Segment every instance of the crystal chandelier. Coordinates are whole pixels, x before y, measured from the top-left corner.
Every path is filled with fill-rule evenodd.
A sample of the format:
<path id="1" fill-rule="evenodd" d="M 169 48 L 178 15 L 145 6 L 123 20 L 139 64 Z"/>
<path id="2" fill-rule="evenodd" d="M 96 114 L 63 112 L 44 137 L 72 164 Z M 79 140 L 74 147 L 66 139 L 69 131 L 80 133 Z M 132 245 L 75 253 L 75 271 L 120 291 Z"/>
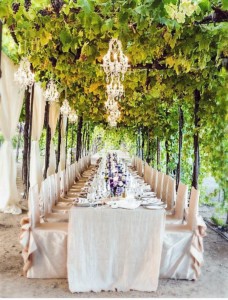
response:
<path id="1" fill-rule="evenodd" d="M 123 96 L 124 92 L 124 88 L 122 84 L 121 83 L 119 78 L 116 80 L 115 81 L 112 77 L 110 84 L 107 85 L 107 92 L 108 96 L 114 99 L 115 98 L 119 98 Z"/>
<path id="2" fill-rule="evenodd" d="M 54 102 L 58 102 L 59 97 L 59 93 L 57 89 L 57 87 L 53 80 L 50 80 L 47 87 L 46 92 L 45 90 L 44 94 L 46 101 Z"/>
<path id="3" fill-rule="evenodd" d="M 60 109 L 61 114 L 64 115 L 68 116 L 69 112 L 70 114 L 71 107 L 70 109 L 69 103 L 67 99 L 66 98 L 63 102 L 63 103 Z"/>
<path id="4" fill-rule="evenodd" d="M 103 58 L 103 66 L 102 64 L 105 74 L 106 72 L 106 80 L 108 84 L 112 78 L 116 77 L 120 78 L 120 74 L 122 74 L 121 80 L 125 79 L 124 78 L 124 74 L 125 74 L 129 65 L 128 64 L 128 58 L 123 54 L 121 41 L 115 38 L 114 38 L 110 40 L 109 45 L 109 49 L 107 53 Z"/>
<path id="5" fill-rule="evenodd" d="M 70 110 L 70 112 L 68 118 L 70 123 L 75 123 L 78 119 L 78 117 L 75 111 L 76 110 Z"/>
<path id="6" fill-rule="evenodd" d="M 31 89 L 35 81 L 34 79 L 34 75 L 31 70 L 31 65 L 29 61 L 26 57 L 23 57 L 20 62 L 18 70 L 14 74 L 14 79 L 17 84 L 23 89 L 28 87 L 30 92 L 31 92 Z"/>
<path id="7" fill-rule="evenodd" d="M 111 100 L 110 104 L 108 108 L 109 114 L 108 119 L 107 119 L 109 123 L 112 127 L 117 125 L 117 121 L 120 116 L 120 112 L 118 107 L 118 103 L 112 99 Z"/>

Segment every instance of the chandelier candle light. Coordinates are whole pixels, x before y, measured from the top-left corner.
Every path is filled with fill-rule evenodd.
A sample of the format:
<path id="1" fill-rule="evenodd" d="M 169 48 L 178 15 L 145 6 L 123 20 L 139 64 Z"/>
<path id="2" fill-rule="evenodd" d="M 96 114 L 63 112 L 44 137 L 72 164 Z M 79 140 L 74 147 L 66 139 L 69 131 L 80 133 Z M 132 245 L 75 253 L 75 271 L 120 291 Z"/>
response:
<path id="1" fill-rule="evenodd" d="M 29 61 L 26 57 L 25 57 L 21 59 L 17 72 L 15 72 L 14 77 L 15 82 L 23 89 L 28 87 L 29 89 L 30 94 L 33 85 L 35 81 L 34 79 L 34 75 L 31 70 L 31 65 Z"/>
<path id="2" fill-rule="evenodd" d="M 59 93 L 57 89 L 57 87 L 53 80 L 51 79 L 48 84 L 46 91 L 45 90 L 44 94 L 46 101 L 54 102 L 58 102 L 59 97 Z"/>

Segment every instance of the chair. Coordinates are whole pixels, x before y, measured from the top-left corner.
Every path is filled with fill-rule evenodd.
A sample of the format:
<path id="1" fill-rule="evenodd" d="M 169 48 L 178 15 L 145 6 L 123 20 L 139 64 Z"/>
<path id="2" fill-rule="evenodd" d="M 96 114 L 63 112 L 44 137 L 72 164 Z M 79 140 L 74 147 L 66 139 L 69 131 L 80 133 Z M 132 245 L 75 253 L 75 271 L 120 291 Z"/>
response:
<path id="1" fill-rule="evenodd" d="M 66 192 L 65 177 L 65 170 L 61 171 L 60 172 L 60 190 L 61 196 L 64 196 Z"/>
<path id="2" fill-rule="evenodd" d="M 146 182 L 147 184 L 148 180 L 149 166 L 148 163 L 145 163 L 144 169 L 144 173 L 143 177 L 145 182 Z"/>
<path id="3" fill-rule="evenodd" d="M 132 159 L 131 166 L 132 169 L 135 169 L 136 165 L 136 160 L 135 155 Z"/>
<path id="4" fill-rule="evenodd" d="M 158 172 L 158 176 L 157 183 L 156 192 L 155 190 L 157 198 L 161 199 L 162 197 L 163 180 L 163 178 L 164 174 L 162 172 Z"/>
<path id="5" fill-rule="evenodd" d="M 23 245 L 28 245 L 28 251 L 29 255 L 26 259 L 31 263 L 25 260 L 25 264 L 26 268 L 24 269 L 27 274 L 28 278 L 67 278 L 67 247 L 68 223 L 40 223 L 39 202 L 38 186 L 36 185 L 30 188 L 29 197 L 29 203 L 30 231 L 28 226 L 25 232 L 30 234 L 22 236 Z"/>
<path id="6" fill-rule="evenodd" d="M 175 184 L 175 180 L 170 176 L 168 176 L 168 180 L 167 193 L 166 198 L 167 210 L 171 210 L 174 206 L 174 205 L 176 198 Z"/>
<path id="7" fill-rule="evenodd" d="M 149 167 L 148 178 L 147 184 L 148 182 L 149 186 L 151 183 L 153 174 L 152 173 L 152 167 Z"/>
<path id="8" fill-rule="evenodd" d="M 158 171 L 154 169 L 153 170 L 152 184 L 151 188 L 153 192 L 156 192 L 157 188 L 158 173 Z"/>
<path id="9" fill-rule="evenodd" d="M 166 218 L 166 224 L 169 223 L 174 223 L 179 224 L 183 223 L 184 219 L 184 213 L 187 206 L 188 188 L 189 187 L 181 182 L 180 181 L 177 192 L 176 204 L 175 202 L 174 213 L 171 215 L 167 215 Z"/>
<path id="10" fill-rule="evenodd" d="M 161 196 L 162 201 L 166 202 L 167 197 L 168 185 L 169 176 L 165 174 L 164 173 L 163 180 L 162 194 L 162 198 Z"/>
<path id="11" fill-rule="evenodd" d="M 55 174 L 55 179 L 56 193 L 56 201 L 57 203 L 60 199 L 61 190 L 60 187 L 60 174 L 58 173 Z"/>
<path id="12" fill-rule="evenodd" d="M 137 171 L 139 176 L 142 177 L 142 161 L 139 157 L 137 163 Z"/>
<path id="13" fill-rule="evenodd" d="M 54 177 L 52 179 L 51 176 L 50 176 L 43 181 L 41 185 L 40 194 L 40 199 L 41 215 L 44 221 L 47 222 L 68 222 L 69 217 L 68 214 L 58 213 L 53 213 L 53 207 L 55 207 L 55 203 L 57 202 L 56 193 L 55 194 L 56 188 L 56 184 L 52 186 L 50 186 L 54 183 L 56 183 L 56 179 L 55 175 L 51 175 Z M 57 212 L 61 212 L 60 210 Z M 62 201 L 58 202 L 61 203 L 61 202 Z"/>
<path id="14" fill-rule="evenodd" d="M 192 186 L 190 201 L 188 217 L 186 224 L 167 224 L 164 237 L 163 242 L 162 256 L 160 268 L 160 278 L 180 279 L 195 280 L 199 277 L 200 273 L 200 269 L 203 263 L 203 237 L 205 236 L 206 226 L 202 218 L 203 217 L 198 216 L 198 212 L 199 192 Z"/>

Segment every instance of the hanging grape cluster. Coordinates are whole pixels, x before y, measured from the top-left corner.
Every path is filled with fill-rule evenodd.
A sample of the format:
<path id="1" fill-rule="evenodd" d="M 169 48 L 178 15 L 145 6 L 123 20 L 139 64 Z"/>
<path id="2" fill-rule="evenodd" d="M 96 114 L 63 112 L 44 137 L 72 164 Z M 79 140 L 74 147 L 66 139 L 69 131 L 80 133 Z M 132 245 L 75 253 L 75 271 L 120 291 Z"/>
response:
<path id="1" fill-rule="evenodd" d="M 64 3 L 63 0 L 51 0 L 51 4 L 55 13 L 57 14 L 58 17 L 60 12 L 60 11 Z"/>
<path id="2" fill-rule="evenodd" d="M 20 3 L 12 3 L 12 9 L 15 15 L 17 13 L 20 7 Z"/>
<path id="3" fill-rule="evenodd" d="M 51 14 L 51 12 L 50 11 L 46 9 L 41 9 L 43 10 L 40 10 L 37 12 L 43 16 L 46 16 Z"/>
<path id="4" fill-rule="evenodd" d="M 24 3 L 25 10 L 28 12 L 31 5 L 31 0 L 25 0 Z"/>
<path id="5" fill-rule="evenodd" d="M 53 67 L 55 67 L 57 62 L 57 59 L 54 57 L 50 57 L 49 59 L 51 62 Z"/>
<path id="6" fill-rule="evenodd" d="M 39 32 L 40 26 L 40 25 L 36 23 L 35 22 L 34 26 L 37 32 L 38 30 Z"/>

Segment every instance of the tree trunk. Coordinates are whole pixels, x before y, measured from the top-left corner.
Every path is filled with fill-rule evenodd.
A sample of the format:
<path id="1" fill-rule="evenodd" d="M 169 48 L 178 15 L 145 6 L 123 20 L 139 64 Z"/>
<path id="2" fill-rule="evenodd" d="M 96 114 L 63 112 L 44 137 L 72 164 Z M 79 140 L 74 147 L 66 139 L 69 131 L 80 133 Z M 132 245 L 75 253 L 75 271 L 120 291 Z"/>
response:
<path id="1" fill-rule="evenodd" d="M 196 132 L 195 133 L 193 138 L 194 142 L 194 161 L 193 168 L 192 185 L 196 190 L 198 187 L 198 181 L 200 165 L 199 146 L 199 127 L 200 127 L 199 123 L 200 119 L 198 115 L 199 111 L 200 95 L 200 91 L 196 89 L 194 92 L 195 103 L 194 112 L 194 123 Z"/>
<path id="2" fill-rule="evenodd" d="M 160 163 L 161 153 L 160 144 L 160 140 L 157 136 L 157 170 L 160 171 Z"/>
<path id="3" fill-rule="evenodd" d="M 68 121 L 68 117 L 67 117 L 66 132 L 66 140 L 65 153 L 65 157 L 66 161 L 65 164 L 65 168 L 67 165 L 67 159 L 68 153 L 67 149 L 68 145 L 68 129 L 69 125 Z"/>
<path id="4" fill-rule="evenodd" d="M 141 157 L 141 131 L 139 127 L 138 132 L 138 151 L 137 156 L 140 157 Z"/>
<path id="5" fill-rule="evenodd" d="M 87 139 L 87 156 L 89 154 L 90 150 L 90 127 L 88 122 L 88 124 Z"/>
<path id="6" fill-rule="evenodd" d="M 141 157 L 143 161 L 144 159 L 144 152 L 145 140 L 144 131 L 142 131 L 141 135 L 142 133 L 142 146 Z"/>
<path id="7" fill-rule="evenodd" d="M 29 144 L 28 159 L 27 157 L 28 161 L 28 189 L 30 186 L 30 166 L 31 150 L 32 133 L 32 127 L 33 111 L 34 94 L 34 84 L 33 84 L 31 93 L 30 110 L 30 114 L 29 119 L 30 117 L 29 124 Z"/>
<path id="8" fill-rule="evenodd" d="M 58 168 L 60 160 L 60 156 L 61 144 L 61 129 L 62 115 L 60 114 L 58 125 L 58 144 L 57 148 L 56 167 L 56 172 L 58 172 Z"/>
<path id="9" fill-rule="evenodd" d="M 2 77 L 1 62 L 1 58 L 2 44 L 2 39 L 3 25 L 1 19 L 0 22 L 0 79 Z"/>
<path id="10" fill-rule="evenodd" d="M 23 126 L 21 122 L 19 126 L 19 131 L 17 145 L 16 156 L 16 160 L 17 164 L 19 160 L 19 154 L 20 148 L 21 138 L 22 130 Z"/>
<path id="11" fill-rule="evenodd" d="M 182 151 L 183 135 L 184 117 L 182 107 L 181 109 L 181 105 L 179 108 L 179 132 L 178 149 L 178 161 L 177 166 L 176 183 L 176 191 L 177 191 L 179 183 L 181 179 L 181 159 Z"/>
<path id="12" fill-rule="evenodd" d="M 151 142 L 151 151 L 150 149 L 151 155 L 151 165 L 154 169 L 155 165 L 155 155 L 156 149 L 155 151 L 156 147 L 156 143 L 155 139 L 152 139 Z"/>
<path id="13" fill-rule="evenodd" d="M 50 106 L 49 102 L 46 102 L 45 111 L 45 118 L 44 122 L 46 129 L 46 145 L 45 160 L 44 174 L 43 176 L 45 180 L 47 176 L 47 172 L 49 165 L 50 149 L 51 135 L 51 129 L 49 125 L 49 112 Z"/>
<path id="14" fill-rule="evenodd" d="M 71 124 L 72 128 L 71 126 L 71 165 L 73 162 L 73 146 L 74 132 L 74 124 Z"/>
<path id="15" fill-rule="evenodd" d="M 148 128 L 147 135 L 147 154 L 146 161 L 149 165 L 150 164 L 151 158 L 151 149 L 150 136 L 150 132 Z"/>
<path id="16" fill-rule="evenodd" d="M 25 121 L 23 138 L 24 140 L 23 159 L 23 180 L 25 187 L 25 195 L 27 195 L 28 191 L 28 161 L 29 143 L 29 130 L 30 112 L 30 93 L 28 87 L 25 92 Z"/>
<path id="17" fill-rule="evenodd" d="M 136 156 L 138 156 L 138 133 L 136 133 Z"/>
<path id="18" fill-rule="evenodd" d="M 170 157 L 169 148 L 168 144 L 168 140 L 165 140 L 165 144 L 166 154 L 166 174 L 168 175 L 170 171 L 169 169 Z"/>
<path id="19" fill-rule="evenodd" d="M 79 116 L 78 119 L 77 137 L 76 155 L 76 161 L 78 161 L 81 156 L 82 140 L 82 133 L 83 117 L 81 116 Z"/>
<path id="20" fill-rule="evenodd" d="M 82 156 L 86 155 L 85 154 L 86 142 L 86 125 L 88 125 L 84 123 L 83 126 L 83 128 L 82 133 L 83 131 L 82 136 Z"/>

